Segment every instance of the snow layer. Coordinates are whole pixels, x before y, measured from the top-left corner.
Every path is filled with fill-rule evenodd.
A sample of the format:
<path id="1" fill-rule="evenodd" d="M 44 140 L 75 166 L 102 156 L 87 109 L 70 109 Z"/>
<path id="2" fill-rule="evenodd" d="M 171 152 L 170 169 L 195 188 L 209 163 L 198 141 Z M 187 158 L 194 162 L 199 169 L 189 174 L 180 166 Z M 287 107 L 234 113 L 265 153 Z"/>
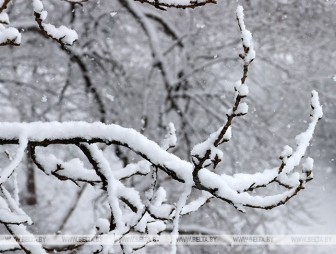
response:
<path id="1" fill-rule="evenodd" d="M 67 45 L 72 45 L 77 39 L 78 41 L 78 36 L 77 32 L 64 26 L 56 27 L 54 25 L 42 22 L 47 18 L 48 14 L 48 13 L 44 8 L 43 4 L 41 0 L 33 0 L 33 8 L 35 13 L 39 14 L 41 20 L 41 24 L 40 24 L 46 33 L 51 37 L 62 42 L 63 43 Z"/>
<path id="2" fill-rule="evenodd" d="M 1 24 L 0 25 L 0 44 L 3 44 L 9 41 L 13 42 L 15 45 L 19 45 L 21 42 L 21 35 L 17 29 L 12 27 L 6 28 Z"/>
<path id="3" fill-rule="evenodd" d="M 37 141 L 41 142 L 45 140 L 69 140 L 74 139 L 89 140 L 94 138 L 99 139 L 105 142 L 117 142 L 121 144 L 125 144 L 133 150 L 141 152 L 144 155 L 152 162 L 158 165 L 161 165 L 175 172 L 180 179 L 190 179 L 193 168 L 191 164 L 164 150 L 156 143 L 152 141 L 133 129 L 125 128 L 115 124 L 108 125 L 98 122 L 94 123 L 80 122 L 45 122 L 36 122 L 32 123 L 0 123 L 0 139 L 5 140 L 17 140 L 20 133 L 25 132 L 30 141 Z"/>

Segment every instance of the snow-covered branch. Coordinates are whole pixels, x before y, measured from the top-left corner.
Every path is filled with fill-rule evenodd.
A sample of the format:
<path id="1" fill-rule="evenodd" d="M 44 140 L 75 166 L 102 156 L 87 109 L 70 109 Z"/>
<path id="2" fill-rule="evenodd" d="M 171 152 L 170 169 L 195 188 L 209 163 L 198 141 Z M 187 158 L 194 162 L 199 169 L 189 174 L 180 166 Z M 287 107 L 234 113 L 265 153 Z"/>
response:
<path id="1" fill-rule="evenodd" d="M 0 46 L 9 45 L 16 46 L 20 45 L 21 41 L 21 34 L 18 30 L 18 29 L 11 27 L 5 27 L 10 23 L 8 14 L 5 12 L 11 0 L 1 0 L 0 3 Z"/>
<path id="2" fill-rule="evenodd" d="M 193 173 L 194 181 L 198 183 L 198 172 L 204 167 L 209 167 L 212 163 L 215 168 L 222 159 L 223 152 L 217 148 L 221 144 L 230 140 L 232 135 L 231 128 L 232 123 L 235 117 L 244 116 L 248 111 L 248 105 L 241 101 L 247 96 L 249 91 L 246 82 L 249 69 L 249 66 L 255 57 L 255 50 L 254 50 L 251 32 L 247 30 L 244 21 L 244 15 L 242 6 L 238 6 L 236 12 L 238 24 L 241 32 L 241 37 L 243 49 L 243 53 L 239 55 L 244 61 L 242 78 L 236 82 L 235 89 L 234 103 L 227 113 L 227 119 L 224 125 L 215 132 L 210 135 L 208 139 L 203 142 L 196 145 L 191 152 L 193 158 L 193 162 L 195 166 Z"/>
<path id="3" fill-rule="evenodd" d="M 142 3 L 146 3 L 152 5 L 157 8 L 161 10 L 165 10 L 172 7 L 175 8 L 194 8 L 208 4 L 212 3 L 213 4 L 217 3 L 217 0 L 134 0 Z"/>
<path id="4" fill-rule="evenodd" d="M 160 144 L 148 138 L 140 132 L 114 124 L 77 122 L 0 123 L 0 145 L 17 145 L 16 154 L 6 167 L 0 170 L 1 195 L 0 200 L 0 223 L 4 224 L 12 235 L 30 234 L 24 225 L 32 223 L 28 215 L 20 208 L 18 198 L 12 198 L 9 192 L 4 188 L 4 184 L 12 177 L 27 152 L 35 165 L 47 175 L 52 175 L 63 181 L 71 181 L 80 187 L 83 182 L 97 187 L 106 197 L 110 213 L 109 218 L 98 218 L 96 225 L 96 235 L 118 235 L 117 243 L 126 235 L 132 232 L 144 234 L 157 234 L 167 229 L 167 222 L 172 221 L 173 247 L 171 252 L 176 253 L 176 240 L 178 235 L 181 216 L 194 212 L 211 200 L 216 198 L 226 202 L 243 212 L 245 207 L 270 209 L 284 204 L 301 191 L 313 177 L 313 159 L 309 157 L 302 163 L 318 122 L 323 114 L 317 91 L 312 92 L 311 105 L 312 111 L 308 129 L 296 137 L 297 149 L 286 146 L 280 156 L 280 166 L 253 174 L 220 175 L 209 170 L 210 165 L 216 166 L 224 158 L 219 146 L 231 139 L 234 119 L 248 113 L 248 106 L 244 100 L 248 95 L 247 79 L 250 65 L 255 57 L 252 35 L 245 27 L 243 8 L 238 6 L 236 14 L 241 36 L 243 52 L 239 55 L 243 62 L 241 78 L 236 82 L 233 102 L 227 113 L 225 122 L 204 141 L 194 147 L 191 152 L 192 162 L 181 159 L 168 150 L 177 145 L 176 128 L 171 122 L 168 127 L 168 133 Z M 125 6 L 140 23 L 150 39 L 150 45 L 155 63 L 162 72 L 163 80 L 169 93 L 174 85 L 174 78 L 165 62 L 165 58 L 152 25 L 143 11 L 134 7 L 134 3 L 127 0 L 123 0 Z M 62 46 L 70 45 L 78 38 L 74 31 L 64 27 L 57 28 L 44 22 L 47 14 L 40 0 L 34 0 L 34 13 L 40 28 L 49 37 L 59 42 Z M 111 145 L 125 148 L 140 156 L 139 160 L 114 170 L 102 147 Z M 166 191 L 158 182 L 158 171 L 162 171 L 171 179 L 181 183 L 183 191 L 176 203 L 169 204 Z M 62 159 L 50 153 L 43 153 L 44 149 L 56 145 L 72 145 L 82 153 L 79 157 L 69 160 Z M 134 176 L 145 177 L 151 175 L 152 182 L 143 195 L 135 186 L 129 187 L 126 180 Z M 20 248 L 27 253 L 46 253 L 47 248 L 40 245 L 30 246 L 19 242 L 11 244 L 8 249 Z M 250 193 L 255 189 L 268 187 L 272 183 L 284 188 L 275 194 L 265 195 L 255 195 Z M 167 5 L 177 5 L 185 7 L 189 4 L 200 5 L 206 1 L 189 2 L 185 1 L 145 1 L 161 7 Z M 200 190 L 202 195 L 191 201 L 187 201 L 194 190 Z M 125 252 L 132 251 L 128 247 L 120 245 Z M 111 246 L 101 246 L 108 253 Z M 1 1 L 0 6 L 4 5 L 6 1 Z M 301 165 L 301 170 L 296 169 Z M 82 243 L 81 248 L 86 246 Z M 173 104 L 174 99 L 170 98 Z"/>
<path id="5" fill-rule="evenodd" d="M 9 192 L 1 185 L 1 191 L 5 198 L 0 197 L 0 211 L 1 209 L 0 221 L 6 228 L 12 236 L 16 237 L 25 236 L 29 236 L 35 239 L 33 235 L 29 232 L 24 224 L 32 224 L 32 220 L 19 206 L 16 202 L 11 196 Z M 46 254 L 47 253 L 42 246 L 42 245 L 35 240 L 31 243 L 9 241 L 5 243 L 1 244 L 0 250 L 1 252 L 10 251 L 21 249 L 26 253 Z"/>
<path id="6" fill-rule="evenodd" d="M 48 15 L 48 13 L 44 8 L 44 6 L 41 0 L 33 0 L 33 7 L 35 19 L 39 27 L 44 34 L 48 37 L 58 42 L 63 47 L 67 45 L 72 45 L 78 38 L 77 32 L 64 26 L 56 27 L 54 25 L 47 23 L 44 22 Z"/>
<path id="7" fill-rule="evenodd" d="M 78 40 L 78 35 L 76 31 L 67 27 L 63 25 L 57 27 L 53 24 L 47 23 L 45 21 L 49 13 L 45 10 L 42 0 L 32 0 L 34 16 L 40 30 L 45 36 L 55 41 L 60 44 L 64 50 L 66 46 L 70 46 L 74 44 L 74 42 Z M 6 28 L 4 25 L 9 25 L 9 19 L 8 15 L 5 11 L 12 0 L 0 0 L 0 46 L 8 45 L 17 46 L 21 45 L 21 34 L 17 28 L 10 27 Z M 194 8 L 208 4 L 217 2 L 217 0 L 159 0 L 161 1 L 153 0 L 131 0 L 149 4 L 161 10 L 165 10 L 172 7 L 175 8 Z M 81 5 L 89 0 L 64 0 L 72 5 L 78 4 Z"/>
<path id="8" fill-rule="evenodd" d="M 302 165 L 303 169 L 301 173 L 293 172 L 294 167 L 298 166 L 308 146 L 317 123 L 322 116 L 322 109 L 319 103 L 317 93 L 313 90 L 312 97 L 312 109 L 311 122 L 307 130 L 297 137 L 297 149 L 293 152 L 287 146 L 281 156 L 282 163 L 279 168 L 254 174 L 238 174 L 233 176 L 219 175 L 203 167 L 198 174 L 198 182 L 193 182 L 193 164 L 183 160 L 170 153 L 156 143 L 148 139 L 137 131 L 116 125 L 108 125 L 100 123 L 70 122 L 61 123 L 57 122 L 43 123 L 1 123 L 0 128 L 0 141 L 1 145 L 10 144 L 20 144 L 16 157 L 7 168 L 3 170 L 2 179 L 6 179 L 14 169 L 24 150 L 31 146 L 40 148 L 57 144 L 75 144 L 81 148 L 91 164 L 93 169 L 86 169 L 78 159 L 68 162 L 64 162 L 50 155 L 42 159 L 36 153 L 35 148 L 32 155 L 36 165 L 48 174 L 56 175 L 60 180 L 70 180 L 76 182 L 82 181 L 89 182 L 93 185 L 97 184 L 107 191 L 111 198 L 110 203 L 112 210 L 117 211 L 114 216 L 120 224 L 120 208 L 116 205 L 119 199 L 124 202 L 137 214 L 141 214 L 144 206 L 135 190 L 126 187 L 119 181 L 125 177 L 129 177 L 135 174 L 140 173 L 144 175 L 149 173 L 149 165 L 144 162 L 127 166 L 123 172 L 112 173 L 108 163 L 95 143 L 114 144 L 126 147 L 137 153 L 155 167 L 162 170 L 174 179 L 185 184 L 192 183 L 193 188 L 205 191 L 205 195 L 199 199 L 191 202 L 187 205 L 179 206 L 174 214 L 186 214 L 195 211 L 213 197 L 221 199 L 233 205 L 241 211 L 243 206 L 258 208 L 270 209 L 285 203 L 299 192 L 312 177 L 312 159 L 308 158 Z M 248 193 L 256 188 L 265 187 L 274 181 L 288 188 L 284 193 L 268 196 L 253 196 Z M 148 218 L 163 220 L 171 219 L 174 210 L 168 204 L 165 208 L 155 205 L 147 205 Z M 19 140 L 20 136 L 25 137 L 26 143 Z M 110 189 L 113 185 L 117 190 Z M 16 223 L 21 223 L 21 220 L 16 220 Z"/>

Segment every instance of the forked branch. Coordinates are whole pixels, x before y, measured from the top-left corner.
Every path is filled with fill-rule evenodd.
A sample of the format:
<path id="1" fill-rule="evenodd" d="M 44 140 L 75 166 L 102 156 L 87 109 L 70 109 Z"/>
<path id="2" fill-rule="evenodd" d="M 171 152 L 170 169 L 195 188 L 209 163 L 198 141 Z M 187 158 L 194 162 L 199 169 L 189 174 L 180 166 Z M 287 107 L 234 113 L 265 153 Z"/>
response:
<path id="1" fill-rule="evenodd" d="M 235 93 L 232 106 L 228 111 L 225 123 L 207 139 L 193 148 L 191 152 L 192 162 L 184 160 L 167 151 L 176 145 L 175 125 L 169 123 L 168 134 L 160 145 L 134 130 L 113 124 L 77 122 L 0 123 L 0 145 L 18 145 L 16 155 L 0 173 L 0 182 L 2 194 L 0 198 L 0 208 L 4 211 L 0 215 L 0 223 L 4 224 L 12 235 L 29 234 L 24 224 L 28 224 L 32 221 L 19 207 L 18 203 L 3 186 L 13 174 L 21 162 L 27 150 L 36 166 L 48 175 L 52 175 L 63 181 L 68 180 L 80 186 L 82 181 L 98 187 L 105 192 L 110 211 L 110 218 L 99 218 L 96 227 L 96 234 L 92 238 L 99 235 L 119 235 L 115 240 L 115 244 L 132 231 L 143 234 L 158 234 L 166 229 L 167 222 L 173 221 L 172 252 L 176 251 L 175 243 L 178 232 L 180 216 L 196 211 L 210 200 L 216 198 L 227 202 L 244 213 L 244 207 L 271 209 L 286 203 L 293 197 L 298 194 L 313 177 L 313 159 L 309 157 L 302 163 L 318 122 L 323 114 L 317 92 L 312 90 L 310 123 L 307 129 L 296 137 L 297 149 L 286 146 L 280 156 L 281 161 L 280 166 L 254 174 L 219 175 L 206 168 L 210 166 L 216 167 L 222 159 L 224 153 L 219 149 L 220 145 L 230 140 L 232 125 L 235 118 L 247 114 L 248 107 L 244 100 L 248 94 L 247 78 L 250 65 L 255 57 L 251 33 L 245 28 L 243 7 L 237 6 L 237 19 L 240 30 L 243 50 L 239 57 L 243 60 L 242 76 L 235 86 Z M 123 146 L 143 158 L 139 161 L 114 171 L 99 144 Z M 157 175 L 158 170 L 164 171 L 170 178 L 183 184 L 183 193 L 175 204 L 167 204 L 166 191 L 162 186 L 158 186 Z M 87 164 L 79 158 L 65 161 L 51 154 L 42 154 L 45 148 L 54 145 L 72 145 L 81 151 L 85 158 Z M 46 15 L 40 0 L 34 0 L 34 8 L 36 17 L 41 29 L 62 45 L 72 42 L 71 38 L 65 36 L 57 37 L 54 32 L 59 29 L 44 23 Z M 152 183 L 143 198 L 137 189 L 126 186 L 123 180 L 137 175 L 141 177 L 151 174 Z M 8 250 L 21 249 L 27 253 L 46 253 L 47 248 L 40 245 L 33 247 L 18 241 L 8 247 Z M 280 193 L 269 195 L 251 195 L 254 189 L 269 187 L 272 183 L 284 188 Z M 203 195 L 188 203 L 189 196 L 194 189 L 201 190 Z M 87 244 L 68 246 L 68 249 L 85 248 Z M 102 250 L 108 251 L 112 246 L 102 246 Z M 126 251 L 126 246 L 120 244 L 122 249 Z M 132 248 L 142 248 L 146 245 Z M 91 165 L 87 169 L 84 165 Z M 127 205 L 122 206 L 120 201 Z M 298 166 L 300 170 L 295 171 Z"/>

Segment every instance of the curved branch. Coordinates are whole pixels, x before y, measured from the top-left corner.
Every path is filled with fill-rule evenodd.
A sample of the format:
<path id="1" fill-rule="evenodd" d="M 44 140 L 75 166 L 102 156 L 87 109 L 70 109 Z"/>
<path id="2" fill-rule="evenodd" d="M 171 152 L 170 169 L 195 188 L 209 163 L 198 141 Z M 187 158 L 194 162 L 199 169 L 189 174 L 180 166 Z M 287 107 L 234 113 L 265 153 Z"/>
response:
<path id="1" fill-rule="evenodd" d="M 47 17 L 48 13 L 44 8 L 43 4 L 41 0 L 33 0 L 33 4 L 35 20 L 37 23 L 41 31 L 46 37 L 50 38 L 60 44 L 63 49 L 65 49 L 65 46 L 69 45 L 70 47 L 78 38 L 78 36 L 75 30 L 70 29 L 64 26 L 56 27 L 54 25 L 46 23 L 44 21 Z"/>
<path id="2" fill-rule="evenodd" d="M 162 10 L 166 10 L 166 8 L 180 8 L 184 9 L 189 8 L 194 8 L 206 5 L 207 4 L 216 4 L 218 0 L 179 0 L 181 1 L 178 0 L 174 2 L 167 0 L 134 0 L 142 3 L 146 3 L 151 5 L 158 9 Z"/>

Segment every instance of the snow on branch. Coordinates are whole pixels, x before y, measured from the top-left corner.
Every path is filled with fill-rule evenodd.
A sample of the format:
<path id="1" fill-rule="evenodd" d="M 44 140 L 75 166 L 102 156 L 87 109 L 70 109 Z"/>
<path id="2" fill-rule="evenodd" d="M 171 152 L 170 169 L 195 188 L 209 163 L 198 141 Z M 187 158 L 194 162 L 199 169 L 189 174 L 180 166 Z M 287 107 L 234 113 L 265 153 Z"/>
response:
<path id="1" fill-rule="evenodd" d="M 29 123 L 0 123 L 0 144 L 20 144 L 15 158 L 10 165 L 1 171 L 1 179 L 8 179 L 17 165 L 23 151 L 32 147 L 43 148 L 52 145 L 59 144 L 68 145 L 73 144 L 78 146 L 83 152 L 92 166 L 92 169 L 88 169 L 77 159 L 66 162 L 49 155 L 44 158 L 41 154 L 37 155 L 40 150 L 33 149 L 32 157 L 37 166 L 48 174 L 54 175 L 61 180 L 70 180 L 76 183 L 83 181 L 89 182 L 93 185 L 97 185 L 107 192 L 111 209 L 110 232 L 128 232 L 132 229 L 141 232 L 162 232 L 168 220 L 175 219 L 174 228 L 178 228 L 178 217 L 197 210 L 212 198 L 219 198 L 231 204 L 241 211 L 243 206 L 266 209 L 270 209 L 285 203 L 299 192 L 312 177 L 313 160 L 309 158 L 303 163 L 301 172 L 293 172 L 292 166 L 296 167 L 299 163 L 296 158 L 301 158 L 308 147 L 318 120 L 322 115 L 321 107 L 318 100 L 317 93 L 313 91 L 311 122 L 307 130 L 299 135 L 298 144 L 296 151 L 286 147 L 280 157 L 282 162 L 278 168 L 254 174 L 218 175 L 203 167 L 198 173 L 198 182 L 193 182 L 193 175 L 194 165 L 170 153 L 165 149 L 134 130 L 115 125 L 108 125 L 101 123 L 69 122 Z M 146 175 L 150 172 L 149 164 L 155 168 L 165 172 L 174 179 L 185 184 L 185 191 L 175 208 L 168 204 L 164 204 L 166 192 L 160 187 L 148 201 L 142 201 L 136 190 L 125 186 L 121 181 L 123 177 L 130 177 L 135 174 Z M 96 143 L 120 145 L 128 148 L 143 157 L 148 162 L 142 161 L 125 166 L 123 174 L 122 169 L 112 172 L 108 163 Z M 271 183 L 276 183 L 287 188 L 283 193 L 268 196 L 254 196 L 248 193 L 257 188 L 267 187 Z M 124 202 L 134 214 L 136 219 L 125 221 L 122 210 L 118 204 L 119 201 Z M 203 196 L 187 204 L 187 198 L 190 193 L 191 187 L 203 191 Z M 25 221 L 14 218 L 18 224 Z M 9 224 L 8 220 L 2 220 L 3 223 Z"/>
<path id="2" fill-rule="evenodd" d="M 57 27 L 51 24 L 47 23 L 44 22 L 47 17 L 48 13 L 44 8 L 43 4 L 41 0 L 33 0 L 33 6 L 35 19 L 39 27 L 44 34 L 48 37 L 56 41 L 61 44 L 62 48 L 66 45 L 72 45 L 78 38 L 77 32 L 64 26 Z"/>
<path id="3" fill-rule="evenodd" d="M 72 45 L 78 38 L 76 31 L 62 25 L 59 28 L 53 25 L 45 22 L 48 15 L 48 13 L 44 8 L 42 0 L 33 0 L 32 2 L 35 19 L 41 31 L 45 36 L 54 40 L 60 44 L 64 48 L 65 46 Z M 10 27 L 4 27 L 9 24 L 9 19 L 8 15 L 5 11 L 11 1 L 12 0 L 1 0 L 0 3 L 0 46 L 8 45 L 19 46 L 21 43 L 21 34 L 16 28 Z M 85 1 L 73 1 L 72 4 L 77 3 L 79 4 Z"/>
<path id="4" fill-rule="evenodd" d="M 222 161 L 223 152 L 217 148 L 221 144 L 229 141 L 232 137 L 231 128 L 232 123 L 235 117 L 244 116 L 248 111 L 248 105 L 241 100 L 248 96 L 249 91 L 246 82 L 249 69 L 249 66 L 255 57 L 255 51 L 253 45 L 252 36 L 251 32 L 247 30 L 244 21 L 243 6 L 238 6 L 236 12 L 238 24 L 241 32 L 241 36 L 243 51 L 240 55 L 244 62 L 243 67 L 243 73 L 241 79 L 236 82 L 235 87 L 234 103 L 227 113 L 227 119 L 224 125 L 215 132 L 210 135 L 208 139 L 203 142 L 198 144 L 192 149 L 191 153 L 195 167 L 193 174 L 195 183 L 199 181 L 198 176 L 198 172 L 204 167 L 209 167 L 212 163 L 214 168 Z"/>
<path id="5" fill-rule="evenodd" d="M 88 0 L 63 0 L 65 1 L 72 4 L 77 4 L 81 5 L 86 2 L 88 2 Z"/>
<path id="6" fill-rule="evenodd" d="M 245 65 L 246 63 L 250 63 L 255 57 L 255 53 L 253 45 L 252 36 L 251 32 L 248 30 L 246 28 L 244 20 L 244 14 L 243 10 L 244 10 L 242 6 L 238 6 L 236 12 L 238 23 L 241 33 L 241 38 L 244 50 L 244 54 L 240 54 L 240 57 L 245 61 Z"/>
<path id="7" fill-rule="evenodd" d="M 34 236 L 27 230 L 25 224 L 32 224 L 32 221 L 28 215 L 20 208 L 16 202 L 11 196 L 7 190 L 1 185 L 1 191 L 4 196 L 4 198 L 0 196 L 0 221 L 6 228 L 11 235 L 15 237 L 25 236 L 29 236 L 34 241 L 30 243 L 20 242 L 11 242 L 1 243 L 0 250 L 1 252 L 17 250 L 22 250 L 26 253 L 46 254 L 47 253 L 40 243 L 36 241 Z"/>
<path id="8" fill-rule="evenodd" d="M 217 2 L 217 0 L 134 0 L 142 3 L 146 3 L 152 5 L 157 8 L 161 10 L 165 10 L 168 8 L 174 7 L 175 8 L 194 8 L 208 4 L 213 3 L 211 4 L 216 4 Z"/>
<path id="9" fill-rule="evenodd" d="M 175 134 L 176 130 L 175 127 L 173 123 L 169 123 L 168 128 L 169 132 L 167 134 L 165 138 L 162 142 L 161 147 L 167 150 L 176 146 L 177 141 L 176 132 Z"/>
<path id="10" fill-rule="evenodd" d="M 11 27 L 7 27 L 4 25 L 9 25 L 9 23 L 10 23 L 8 14 L 5 12 L 10 2 L 10 0 L 1 0 L 0 3 L 0 46 L 9 45 L 16 46 L 20 45 L 21 41 L 21 35 L 19 31 L 15 28 Z"/>
<path id="11" fill-rule="evenodd" d="M 72 46 L 74 42 L 78 40 L 78 35 L 76 31 L 67 27 L 63 25 L 57 27 L 53 24 L 47 23 L 45 21 L 48 15 L 48 13 L 44 8 L 42 0 L 32 0 L 33 4 L 34 17 L 42 33 L 47 37 L 55 41 L 60 44 L 63 49 L 67 46 Z M 10 27 L 7 28 L 4 26 L 9 24 L 9 19 L 8 15 L 5 11 L 12 0 L 0 0 L 0 46 L 10 45 L 15 46 L 19 46 L 21 43 L 21 34 L 16 28 Z M 161 10 L 165 10 L 170 7 L 179 8 L 194 8 L 208 4 L 213 3 L 217 3 L 217 0 L 131 0 L 149 4 Z M 63 0 L 73 5 L 77 4 L 81 5 L 89 0 Z"/>
<path id="12" fill-rule="evenodd" d="M 0 185 L 7 181 L 17 167 L 20 163 L 24 157 L 24 154 L 27 147 L 28 141 L 27 137 L 26 136 L 23 131 L 20 135 L 18 141 L 19 148 L 18 146 L 17 152 L 14 159 L 12 160 L 8 166 L 1 170 L 0 181 Z"/>
<path id="13" fill-rule="evenodd" d="M 83 182 L 96 186 L 106 194 L 111 217 L 97 219 L 95 234 L 92 239 L 99 235 L 118 235 L 114 243 L 119 245 L 125 253 L 144 247 L 145 245 L 132 248 L 124 245 L 120 242 L 125 235 L 134 232 L 142 234 L 158 234 L 167 229 L 167 224 L 172 221 L 172 253 L 176 252 L 176 240 L 178 235 L 181 216 L 194 212 L 211 200 L 217 198 L 234 206 L 238 210 L 244 213 L 244 207 L 270 209 L 284 204 L 300 192 L 313 177 L 313 159 L 307 156 L 302 163 L 313 136 L 317 124 L 323 115 L 317 92 L 312 90 L 310 122 L 307 129 L 296 137 L 296 149 L 285 146 L 279 157 L 280 166 L 253 174 L 240 173 L 235 175 L 217 174 L 209 170 L 208 166 L 216 167 L 223 158 L 223 154 L 219 146 L 231 139 L 233 119 L 247 114 L 248 106 L 244 100 L 248 95 L 248 87 L 246 82 L 250 65 L 255 57 L 251 33 L 245 28 L 243 7 L 237 6 L 237 19 L 241 34 L 243 53 L 239 55 L 243 61 L 242 76 L 236 83 L 232 106 L 227 113 L 227 118 L 221 127 L 204 141 L 194 147 L 191 152 L 193 162 L 185 161 L 167 150 L 177 144 L 176 130 L 171 122 L 168 127 L 168 133 L 160 145 L 133 129 L 125 128 L 115 124 L 75 122 L 0 123 L 0 145 L 17 145 L 16 154 L 6 167 L 0 169 L 0 185 L 1 189 L 0 202 L 0 221 L 13 236 L 22 235 L 30 235 L 25 225 L 31 223 L 31 220 L 20 207 L 18 198 L 12 198 L 10 193 L 3 186 L 11 177 L 15 177 L 15 171 L 27 153 L 35 165 L 46 174 L 53 176 L 62 181 L 71 181 L 79 186 Z M 139 155 L 142 159 L 117 170 L 113 170 L 100 145 L 112 145 L 124 147 Z M 167 203 L 167 191 L 157 183 L 158 170 L 165 172 L 171 179 L 180 183 L 183 190 L 175 205 Z M 54 145 L 71 145 L 80 151 L 82 156 L 66 161 L 48 153 L 43 153 L 45 148 Z M 151 183 L 144 195 L 140 195 L 139 191 L 129 186 L 123 181 L 135 175 L 140 177 L 151 176 Z M 21 249 L 27 253 L 45 253 L 52 250 L 38 244 L 28 245 L 19 241 L 8 246 L 8 250 Z M 278 193 L 267 195 L 257 195 L 250 193 L 259 188 L 265 188 L 275 183 L 281 187 Z M 34 8 L 42 22 L 46 16 L 40 1 L 34 0 Z M 188 202 L 190 195 L 195 188 L 203 193 L 197 198 Z M 107 254 L 113 246 L 102 246 Z M 142 17 L 142 13 L 138 12 L 134 9 L 135 16 Z M 144 21 L 144 26 L 150 30 L 150 26 Z M 84 249 L 86 243 L 79 245 Z"/>
<path id="14" fill-rule="evenodd" d="M 0 46 L 9 45 L 15 46 L 19 46 L 21 42 L 21 35 L 19 31 L 15 28 L 11 27 L 6 28 L 4 25 L 0 24 Z"/>

